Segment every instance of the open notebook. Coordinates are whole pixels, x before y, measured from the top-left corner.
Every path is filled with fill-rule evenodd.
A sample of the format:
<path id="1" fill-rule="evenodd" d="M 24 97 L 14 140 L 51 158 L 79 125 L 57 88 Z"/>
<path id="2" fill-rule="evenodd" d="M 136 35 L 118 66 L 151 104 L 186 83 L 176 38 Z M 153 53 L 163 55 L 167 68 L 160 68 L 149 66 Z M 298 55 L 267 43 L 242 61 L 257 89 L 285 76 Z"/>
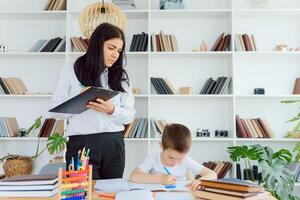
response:
<path id="1" fill-rule="evenodd" d="M 124 179 L 108 179 L 106 180 L 97 180 L 95 186 L 95 190 L 100 191 L 104 191 L 108 192 L 113 191 L 123 191 L 140 190 L 159 191 L 190 191 L 190 188 L 184 186 L 191 182 L 189 181 L 177 181 L 177 183 L 174 188 L 166 188 L 165 185 L 159 184 L 140 184 L 131 182 Z"/>
<path id="2" fill-rule="evenodd" d="M 194 199 L 191 193 L 187 192 L 172 192 L 174 193 L 166 192 L 159 192 L 153 193 L 149 191 L 145 190 L 135 190 L 131 191 L 128 191 L 118 192 L 115 199 L 118 200 L 132 200 L 136 199 L 143 200 L 183 200 L 181 199 L 188 200 L 194 200 Z"/>

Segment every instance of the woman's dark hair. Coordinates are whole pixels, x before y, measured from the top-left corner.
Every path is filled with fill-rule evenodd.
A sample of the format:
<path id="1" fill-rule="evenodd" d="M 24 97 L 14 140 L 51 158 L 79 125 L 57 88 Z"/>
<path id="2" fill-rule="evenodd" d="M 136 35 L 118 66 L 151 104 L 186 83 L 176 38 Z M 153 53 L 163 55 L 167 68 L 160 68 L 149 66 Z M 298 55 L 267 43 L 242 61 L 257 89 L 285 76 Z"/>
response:
<path id="1" fill-rule="evenodd" d="M 88 48 L 86 53 L 82 56 L 77 59 L 74 64 L 74 70 L 77 77 L 81 84 L 85 86 L 92 86 L 101 87 L 100 74 L 105 70 L 104 59 L 104 42 L 111 39 L 116 38 L 120 38 L 123 42 L 123 46 L 118 59 L 111 67 L 108 67 L 108 84 L 112 90 L 117 91 L 126 92 L 121 85 L 121 82 L 124 81 L 129 85 L 128 75 L 123 68 L 123 60 L 125 45 L 125 37 L 123 31 L 117 27 L 111 24 L 107 23 L 103 23 L 96 28 L 91 36 Z"/>

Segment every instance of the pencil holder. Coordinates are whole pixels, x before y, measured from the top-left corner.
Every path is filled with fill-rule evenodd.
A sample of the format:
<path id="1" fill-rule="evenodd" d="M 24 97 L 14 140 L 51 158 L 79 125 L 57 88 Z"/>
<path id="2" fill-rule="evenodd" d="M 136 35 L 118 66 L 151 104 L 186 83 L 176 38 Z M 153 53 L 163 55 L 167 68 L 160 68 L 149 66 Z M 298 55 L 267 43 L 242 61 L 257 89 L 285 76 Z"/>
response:
<path id="1" fill-rule="evenodd" d="M 59 188 L 58 199 L 61 200 L 91 200 L 92 198 L 92 165 L 89 165 L 88 169 L 73 171 L 75 170 L 65 171 L 60 168 L 58 174 L 59 180 Z"/>

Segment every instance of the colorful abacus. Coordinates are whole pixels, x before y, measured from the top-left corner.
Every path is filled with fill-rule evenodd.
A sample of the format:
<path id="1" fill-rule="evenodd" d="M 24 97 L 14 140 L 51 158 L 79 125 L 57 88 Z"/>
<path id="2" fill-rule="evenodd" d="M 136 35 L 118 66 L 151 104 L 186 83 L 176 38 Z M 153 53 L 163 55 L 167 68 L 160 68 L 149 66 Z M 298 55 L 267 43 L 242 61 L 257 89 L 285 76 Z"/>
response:
<path id="1" fill-rule="evenodd" d="M 88 169 L 87 167 L 83 169 L 78 169 L 77 171 L 73 170 L 68 171 L 64 171 L 61 169 L 59 169 L 59 190 L 58 199 L 61 200 L 91 200 L 92 190 L 92 165 L 89 165 Z"/>

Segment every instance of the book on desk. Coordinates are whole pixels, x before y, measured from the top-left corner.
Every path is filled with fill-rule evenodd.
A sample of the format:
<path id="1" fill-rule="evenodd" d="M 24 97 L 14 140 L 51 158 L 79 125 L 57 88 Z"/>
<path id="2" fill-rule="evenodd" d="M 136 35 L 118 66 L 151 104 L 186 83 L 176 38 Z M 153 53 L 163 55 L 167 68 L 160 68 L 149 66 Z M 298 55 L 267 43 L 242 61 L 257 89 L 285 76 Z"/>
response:
<path id="1" fill-rule="evenodd" d="M 50 175 L 51 176 L 39 175 L 27 175 L 23 176 L 17 176 L 5 178 L 0 181 L 0 197 L 50 197 L 56 195 L 58 191 L 58 178 L 59 177 Z"/>

